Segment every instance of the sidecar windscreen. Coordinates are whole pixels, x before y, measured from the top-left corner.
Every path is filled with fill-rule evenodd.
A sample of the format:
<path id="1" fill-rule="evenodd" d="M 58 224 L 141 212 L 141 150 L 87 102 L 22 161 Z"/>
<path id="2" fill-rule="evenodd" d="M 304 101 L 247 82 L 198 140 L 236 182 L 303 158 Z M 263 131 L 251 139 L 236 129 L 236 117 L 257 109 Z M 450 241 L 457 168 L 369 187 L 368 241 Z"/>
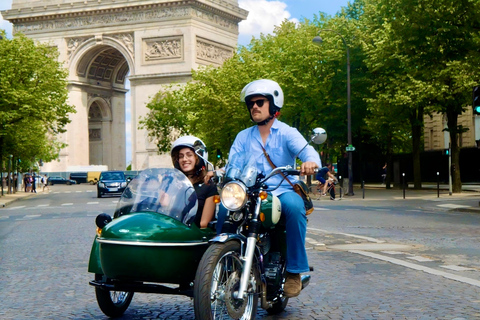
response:
<path id="1" fill-rule="evenodd" d="M 176 169 L 164 168 L 145 169 L 131 181 L 122 195 L 117 206 L 114 217 L 136 212 L 154 212 L 169 216 L 188 225 L 193 223 L 198 207 L 197 202 L 197 197 L 193 186 L 186 176 L 180 171 Z"/>

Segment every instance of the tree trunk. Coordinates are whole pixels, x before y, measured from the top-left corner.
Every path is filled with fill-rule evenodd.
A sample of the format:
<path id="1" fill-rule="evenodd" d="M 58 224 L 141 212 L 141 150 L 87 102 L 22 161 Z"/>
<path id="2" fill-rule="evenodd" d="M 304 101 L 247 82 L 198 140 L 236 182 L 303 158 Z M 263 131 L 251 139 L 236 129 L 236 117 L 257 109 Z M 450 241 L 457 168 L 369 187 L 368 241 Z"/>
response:
<path id="1" fill-rule="evenodd" d="M 462 184 L 460 176 L 459 156 L 460 152 L 460 148 L 458 144 L 458 135 L 459 131 L 458 124 L 458 113 L 454 112 L 455 111 L 449 112 L 447 109 L 447 123 L 449 130 L 452 166 L 451 164 L 450 171 L 452 175 L 452 193 L 462 193 Z"/>
<path id="2" fill-rule="evenodd" d="M 423 125 L 424 107 L 419 107 L 413 111 L 411 120 L 412 132 L 412 145 L 413 167 L 413 175 L 414 189 L 421 189 L 422 185 L 421 176 L 421 165 L 420 158 L 422 135 Z"/>

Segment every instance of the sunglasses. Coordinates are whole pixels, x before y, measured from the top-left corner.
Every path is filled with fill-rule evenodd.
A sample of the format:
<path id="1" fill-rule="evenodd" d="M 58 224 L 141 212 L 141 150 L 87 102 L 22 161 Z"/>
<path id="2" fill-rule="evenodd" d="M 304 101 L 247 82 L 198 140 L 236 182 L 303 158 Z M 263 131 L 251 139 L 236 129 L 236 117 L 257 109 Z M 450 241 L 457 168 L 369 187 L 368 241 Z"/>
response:
<path id="1" fill-rule="evenodd" d="M 264 103 L 269 100 L 265 99 L 258 99 L 260 100 L 252 101 L 247 101 L 246 104 L 249 109 L 254 108 L 252 107 L 256 104 L 259 108 L 263 107 Z"/>

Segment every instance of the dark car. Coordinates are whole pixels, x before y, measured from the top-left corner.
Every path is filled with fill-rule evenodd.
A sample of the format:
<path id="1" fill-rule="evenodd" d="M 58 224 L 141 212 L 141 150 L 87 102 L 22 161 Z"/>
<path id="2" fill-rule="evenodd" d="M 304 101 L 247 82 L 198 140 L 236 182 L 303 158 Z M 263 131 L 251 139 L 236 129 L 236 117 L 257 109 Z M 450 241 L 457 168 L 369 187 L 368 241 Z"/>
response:
<path id="1" fill-rule="evenodd" d="M 66 185 L 76 184 L 76 182 L 75 180 L 67 179 L 63 177 L 49 177 L 48 180 L 48 185 L 61 184 L 68 184 Z"/>
<path id="2" fill-rule="evenodd" d="M 78 183 L 76 184 L 85 183 L 87 182 L 87 172 L 73 172 L 71 173 L 70 174 L 70 179 L 72 180 L 74 180 Z"/>
<path id="3" fill-rule="evenodd" d="M 105 171 L 101 172 L 97 186 L 97 197 L 100 198 L 105 194 L 121 194 L 125 189 L 127 185 L 126 178 L 124 172 L 120 171 Z"/>

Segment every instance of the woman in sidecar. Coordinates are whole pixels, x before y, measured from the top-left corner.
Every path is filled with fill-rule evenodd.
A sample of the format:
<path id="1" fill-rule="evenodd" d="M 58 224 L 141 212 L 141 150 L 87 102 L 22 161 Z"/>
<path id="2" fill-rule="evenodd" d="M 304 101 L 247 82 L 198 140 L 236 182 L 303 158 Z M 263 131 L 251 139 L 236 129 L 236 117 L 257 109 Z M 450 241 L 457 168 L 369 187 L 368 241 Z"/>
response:
<path id="1" fill-rule="evenodd" d="M 98 229 L 91 252 L 88 271 L 95 274 L 95 280 L 89 282 L 94 286 L 99 307 L 109 317 L 120 317 L 128 307 L 135 292 L 174 294 L 193 296 L 193 282 L 198 264 L 208 245 L 208 240 L 215 236 L 214 227 L 201 228 L 205 211 L 208 207 L 208 196 L 204 200 L 203 210 L 198 210 L 200 206 L 197 194 L 191 180 L 195 176 L 189 177 L 180 171 L 182 164 L 178 169 L 157 168 L 144 170 L 130 182 L 120 199 L 114 214 L 114 219 L 105 214 L 99 215 L 96 220 Z M 197 147 L 196 154 L 206 155 L 205 149 Z M 172 158 L 176 149 L 174 144 Z M 214 211 L 209 218 L 213 217 Z"/>

